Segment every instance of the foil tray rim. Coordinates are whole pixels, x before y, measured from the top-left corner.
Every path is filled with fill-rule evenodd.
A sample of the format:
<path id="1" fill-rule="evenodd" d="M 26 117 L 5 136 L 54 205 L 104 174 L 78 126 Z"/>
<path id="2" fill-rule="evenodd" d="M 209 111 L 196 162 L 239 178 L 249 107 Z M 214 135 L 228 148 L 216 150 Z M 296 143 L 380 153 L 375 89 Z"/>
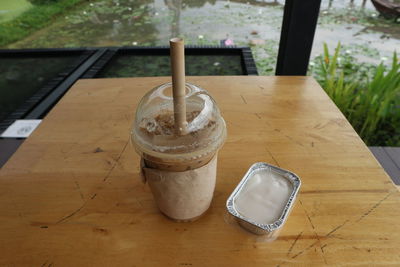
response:
<path id="1" fill-rule="evenodd" d="M 250 167 L 242 179 L 236 187 L 228 199 L 226 205 L 228 212 L 237 219 L 245 222 L 257 228 L 256 231 L 266 233 L 264 234 L 270 233 L 277 230 L 282 227 L 285 222 L 294 203 L 299 190 L 301 185 L 301 181 L 298 175 L 292 172 L 270 164 L 263 162 L 256 162 Z M 269 224 L 260 224 L 255 222 L 248 218 L 243 216 L 235 209 L 234 205 L 234 201 L 236 197 L 240 194 L 244 186 L 250 178 L 254 172 L 264 169 L 271 170 L 277 172 L 282 175 L 286 178 L 291 182 L 293 186 L 293 190 L 286 204 L 283 212 L 281 216 L 278 220 L 273 223 Z"/>

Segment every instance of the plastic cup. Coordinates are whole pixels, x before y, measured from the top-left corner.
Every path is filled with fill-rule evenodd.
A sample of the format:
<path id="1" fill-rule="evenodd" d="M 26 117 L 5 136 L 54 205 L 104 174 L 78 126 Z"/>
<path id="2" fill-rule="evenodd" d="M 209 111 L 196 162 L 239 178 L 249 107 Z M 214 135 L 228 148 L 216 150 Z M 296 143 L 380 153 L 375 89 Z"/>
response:
<path id="1" fill-rule="evenodd" d="M 182 135 L 175 129 L 173 104 L 171 83 L 166 83 L 151 90 L 141 100 L 136 111 L 135 120 L 131 134 L 132 141 L 137 152 L 142 157 L 143 172 L 159 208 L 166 216 L 179 221 L 190 221 L 196 219 L 209 208 L 214 191 L 216 178 L 217 154 L 226 139 L 226 125 L 215 102 L 206 90 L 186 82 L 186 93 L 185 97 L 186 107 L 187 132 Z"/>

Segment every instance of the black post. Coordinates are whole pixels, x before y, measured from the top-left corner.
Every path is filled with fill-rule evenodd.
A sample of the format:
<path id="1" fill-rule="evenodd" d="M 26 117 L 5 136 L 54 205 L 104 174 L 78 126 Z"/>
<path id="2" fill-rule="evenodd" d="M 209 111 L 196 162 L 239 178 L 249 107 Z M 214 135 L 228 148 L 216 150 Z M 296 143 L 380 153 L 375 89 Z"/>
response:
<path id="1" fill-rule="evenodd" d="M 286 0 L 285 3 L 284 12 L 278 56 L 276 68 L 276 75 L 306 75 L 308 65 L 318 18 L 321 0 Z"/>

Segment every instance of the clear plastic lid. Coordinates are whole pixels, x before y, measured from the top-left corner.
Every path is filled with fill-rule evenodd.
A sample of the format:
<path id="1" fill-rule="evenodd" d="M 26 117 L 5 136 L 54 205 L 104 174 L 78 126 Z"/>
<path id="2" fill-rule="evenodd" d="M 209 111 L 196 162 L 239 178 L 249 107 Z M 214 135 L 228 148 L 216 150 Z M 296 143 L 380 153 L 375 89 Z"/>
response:
<path id="1" fill-rule="evenodd" d="M 135 146 L 138 153 L 145 159 L 151 158 L 152 161 L 159 161 L 172 163 L 187 162 L 209 156 L 217 151 L 223 144 L 226 138 L 226 125 L 214 100 L 206 90 L 192 84 L 186 83 L 186 107 L 187 133 L 183 135 L 177 134 L 174 123 L 174 113 L 172 93 L 172 83 L 166 83 L 155 88 L 148 92 L 141 100 L 137 108 L 134 123 L 131 134 L 132 141 Z"/>

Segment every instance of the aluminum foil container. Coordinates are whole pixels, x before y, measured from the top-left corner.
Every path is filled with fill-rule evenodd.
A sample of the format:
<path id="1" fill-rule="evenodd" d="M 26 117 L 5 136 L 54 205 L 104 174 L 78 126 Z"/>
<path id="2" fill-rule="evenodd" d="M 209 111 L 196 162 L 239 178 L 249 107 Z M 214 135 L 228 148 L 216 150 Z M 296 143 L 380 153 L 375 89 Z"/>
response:
<path id="1" fill-rule="evenodd" d="M 244 228 L 248 230 L 253 233 L 261 235 L 266 235 L 274 236 L 283 225 L 287 218 L 295 201 L 298 192 L 301 185 L 301 181 L 299 177 L 295 174 L 291 172 L 274 166 L 263 162 L 259 162 L 252 165 L 238 185 L 230 196 L 227 201 L 227 209 L 230 214 L 235 217 L 239 224 Z M 240 214 L 235 207 L 235 200 L 242 192 L 243 187 L 249 182 L 256 172 L 261 171 L 259 170 L 264 170 L 270 172 L 274 172 L 280 175 L 285 178 L 293 185 L 293 189 L 289 198 L 285 206 L 282 211 L 280 218 L 276 221 L 270 224 L 261 224 L 257 223 L 250 218 L 248 218 Z"/>

